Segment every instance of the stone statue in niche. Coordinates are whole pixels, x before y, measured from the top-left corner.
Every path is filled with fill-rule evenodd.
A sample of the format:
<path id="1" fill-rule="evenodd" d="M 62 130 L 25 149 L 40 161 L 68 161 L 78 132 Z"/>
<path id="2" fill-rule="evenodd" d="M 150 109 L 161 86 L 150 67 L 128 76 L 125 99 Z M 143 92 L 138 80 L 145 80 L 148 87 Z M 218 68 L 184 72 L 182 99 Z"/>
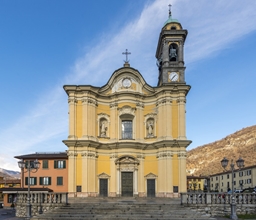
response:
<path id="1" fill-rule="evenodd" d="M 153 137 L 154 135 L 154 121 L 155 120 L 151 119 L 147 121 L 147 126 L 146 124 L 147 132 L 147 137 Z"/>
<path id="2" fill-rule="evenodd" d="M 107 120 L 101 120 L 100 125 L 100 137 L 106 137 L 107 125 Z"/>

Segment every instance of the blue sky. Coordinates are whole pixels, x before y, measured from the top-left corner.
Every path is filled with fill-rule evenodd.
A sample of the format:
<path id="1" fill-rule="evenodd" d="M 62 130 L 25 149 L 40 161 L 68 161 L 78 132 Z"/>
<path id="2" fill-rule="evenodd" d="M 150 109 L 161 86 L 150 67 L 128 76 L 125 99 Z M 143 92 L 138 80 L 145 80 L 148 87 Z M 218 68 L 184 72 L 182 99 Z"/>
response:
<path id="1" fill-rule="evenodd" d="M 0 3 L 0 77 L 1 81 L 0 134 L 0 168 L 18 170 L 17 161 L 13 157 L 18 155 L 36 152 L 55 151 L 63 151 L 68 148 L 61 142 L 68 137 L 68 110 L 67 97 L 62 87 L 66 84 L 91 84 L 97 86 L 103 86 L 115 70 L 121 67 L 125 58 L 122 54 L 126 48 L 132 53 L 129 59 L 132 67 L 139 70 L 149 85 L 156 86 L 158 73 L 154 57 L 160 31 L 164 23 L 168 18 L 168 4 L 172 3 L 172 16 L 180 21 L 184 29 L 188 29 L 188 35 L 185 46 L 186 83 L 193 87 L 187 97 L 187 138 L 193 141 L 189 149 L 209 143 L 222 138 L 229 134 L 248 126 L 256 124 L 255 108 L 256 78 L 256 0 L 238 1 L 206 0 L 149 0 L 132 1 L 134 0 L 60 1 L 45 0 L 41 1 L 25 1 L 3 0 Z"/>

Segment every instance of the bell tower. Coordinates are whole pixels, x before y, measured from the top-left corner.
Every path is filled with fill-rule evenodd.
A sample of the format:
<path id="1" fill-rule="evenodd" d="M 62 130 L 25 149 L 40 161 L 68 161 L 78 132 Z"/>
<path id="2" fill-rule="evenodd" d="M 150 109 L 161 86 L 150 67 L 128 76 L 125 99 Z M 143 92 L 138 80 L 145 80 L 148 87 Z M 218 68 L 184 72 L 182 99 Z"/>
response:
<path id="1" fill-rule="evenodd" d="M 184 54 L 184 45 L 188 31 L 184 29 L 183 30 L 182 26 L 178 20 L 172 18 L 171 9 L 171 5 L 169 5 L 169 18 L 164 24 L 159 37 L 156 53 L 157 64 L 159 71 L 158 86 L 161 86 L 167 84 L 179 83 L 180 84 L 185 84 L 185 77 Z"/>

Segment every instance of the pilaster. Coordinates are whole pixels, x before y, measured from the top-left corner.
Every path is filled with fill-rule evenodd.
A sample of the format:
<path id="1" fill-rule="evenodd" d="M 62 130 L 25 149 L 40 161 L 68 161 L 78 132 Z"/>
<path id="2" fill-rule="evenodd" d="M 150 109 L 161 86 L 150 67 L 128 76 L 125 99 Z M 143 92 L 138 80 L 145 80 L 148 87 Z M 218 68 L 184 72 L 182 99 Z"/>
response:
<path id="1" fill-rule="evenodd" d="M 112 153 L 110 156 L 110 177 L 111 175 L 110 182 L 110 189 L 109 196 L 112 197 L 116 197 L 119 191 L 119 186 L 118 182 L 119 178 L 117 175 L 120 173 L 118 172 L 117 172 L 116 168 L 115 161 L 118 157 L 119 156 L 115 153 Z"/>
<path id="2" fill-rule="evenodd" d="M 68 191 L 71 197 L 74 197 L 76 193 L 76 161 L 77 153 L 73 151 L 69 150 L 67 154 L 68 156 L 68 187 Z"/>
<path id="3" fill-rule="evenodd" d="M 77 100 L 74 98 L 70 97 L 68 100 L 69 106 L 69 134 L 68 139 L 76 139 L 76 133 L 75 129 L 76 125 L 76 108 Z"/>
<path id="4" fill-rule="evenodd" d="M 88 164 L 87 151 L 83 151 L 81 154 L 82 158 L 82 192 L 85 193 L 85 196 L 88 196 L 88 167 L 89 169 Z"/>
<path id="5" fill-rule="evenodd" d="M 178 139 L 182 140 L 186 140 L 187 139 L 186 136 L 186 127 L 185 122 L 186 124 L 185 117 L 186 119 L 185 112 L 185 105 L 186 101 L 185 97 L 182 97 L 177 100 L 178 104 L 178 110 L 179 120 L 179 124 L 178 129 L 179 127 Z"/>
<path id="6" fill-rule="evenodd" d="M 139 161 L 140 165 L 138 167 L 138 196 L 140 197 L 144 197 L 146 196 L 145 189 L 144 170 L 144 163 L 145 157 L 143 153 L 139 153 L 141 154 L 137 154 L 137 158 Z"/>
<path id="7" fill-rule="evenodd" d="M 110 105 L 110 116 L 111 126 L 110 139 L 115 140 L 117 140 L 119 136 L 118 132 L 119 132 L 118 128 L 119 118 L 117 116 L 117 109 L 118 105 L 117 102 L 112 102 Z"/>
<path id="8" fill-rule="evenodd" d="M 89 125 L 88 120 L 88 105 L 87 98 L 83 98 L 82 101 L 82 112 L 83 116 L 82 119 L 83 117 L 82 128 L 82 138 L 88 138 L 88 123 Z"/>
<path id="9" fill-rule="evenodd" d="M 136 137 L 137 141 L 143 141 L 144 137 L 144 133 L 143 120 L 144 119 L 143 116 L 143 111 L 144 105 L 143 103 L 138 101 L 136 104 L 136 124 L 139 125 L 135 127 L 137 127 L 136 132 L 137 132 Z"/>
<path id="10" fill-rule="evenodd" d="M 181 151 L 178 153 L 179 167 L 179 192 L 187 192 L 186 177 L 186 151 Z"/>

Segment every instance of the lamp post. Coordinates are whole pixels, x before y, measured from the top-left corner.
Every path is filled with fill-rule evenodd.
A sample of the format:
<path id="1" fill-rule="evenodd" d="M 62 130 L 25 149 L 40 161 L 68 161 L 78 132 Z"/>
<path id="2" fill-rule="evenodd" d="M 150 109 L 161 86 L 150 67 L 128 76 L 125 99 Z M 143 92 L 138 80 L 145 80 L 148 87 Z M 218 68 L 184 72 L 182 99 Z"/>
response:
<path id="1" fill-rule="evenodd" d="M 35 161 L 30 161 L 30 160 L 25 162 L 23 159 L 18 162 L 19 169 L 20 167 L 22 170 L 27 169 L 28 175 L 28 184 L 27 201 L 27 218 L 31 218 L 31 208 L 30 191 L 30 172 L 34 172 L 33 173 L 37 172 L 37 170 L 38 170 L 40 166 L 40 162 L 36 159 Z"/>
<path id="2" fill-rule="evenodd" d="M 237 220 L 238 218 L 236 214 L 236 202 L 234 194 L 234 169 L 235 165 L 233 161 L 233 159 L 232 158 L 230 166 L 232 173 L 232 194 L 231 209 L 231 213 L 230 218 L 234 220 Z M 240 169 L 243 167 L 244 167 L 244 160 L 240 157 L 236 162 L 237 167 Z M 224 157 L 222 161 L 221 162 L 222 167 L 226 170 L 226 168 L 228 165 L 229 161 L 228 159 Z"/>

